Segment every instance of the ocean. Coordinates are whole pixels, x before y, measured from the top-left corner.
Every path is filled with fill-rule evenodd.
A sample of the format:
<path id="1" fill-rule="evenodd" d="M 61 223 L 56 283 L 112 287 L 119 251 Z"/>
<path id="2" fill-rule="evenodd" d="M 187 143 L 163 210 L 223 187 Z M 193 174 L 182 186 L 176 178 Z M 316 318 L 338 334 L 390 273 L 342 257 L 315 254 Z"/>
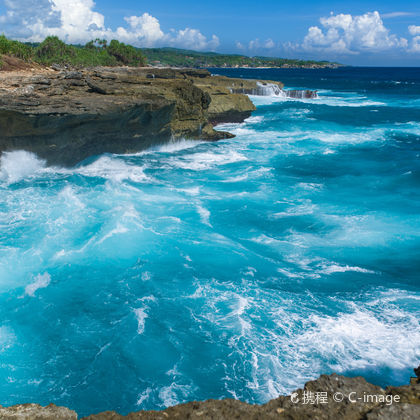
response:
<path id="1" fill-rule="evenodd" d="M 144 409 L 161 409 L 182 402 L 215 398 L 235 398 L 258 404 L 294 390 L 323 373 L 361 375 L 379 386 L 406 384 L 420 358 L 420 68 L 342 68 L 313 70 L 279 69 L 212 69 L 213 74 L 284 81 L 286 88 L 318 89 L 319 99 L 296 100 L 271 96 L 251 97 L 258 109 L 242 124 L 226 124 L 219 127 L 236 134 L 236 138 L 217 142 L 179 141 L 133 155 L 102 155 L 87 160 L 73 168 L 47 167 L 42 160 L 24 150 L 2 154 L 0 172 L 0 403 L 5 406 L 27 402 L 64 405 L 84 415 L 111 409 L 123 414 Z"/>

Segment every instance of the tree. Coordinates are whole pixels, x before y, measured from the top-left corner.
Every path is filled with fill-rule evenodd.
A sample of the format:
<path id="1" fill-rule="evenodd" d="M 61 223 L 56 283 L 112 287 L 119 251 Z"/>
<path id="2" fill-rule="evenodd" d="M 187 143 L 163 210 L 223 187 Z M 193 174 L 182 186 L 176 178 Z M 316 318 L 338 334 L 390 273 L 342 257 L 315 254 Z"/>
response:
<path id="1" fill-rule="evenodd" d="M 107 48 L 108 53 L 116 58 L 120 62 L 126 65 L 131 66 L 145 66 L 146 61 L 140 50 L 137 49 L 132 46 L 121 43 L 116 40 L 112 40 Z"/>

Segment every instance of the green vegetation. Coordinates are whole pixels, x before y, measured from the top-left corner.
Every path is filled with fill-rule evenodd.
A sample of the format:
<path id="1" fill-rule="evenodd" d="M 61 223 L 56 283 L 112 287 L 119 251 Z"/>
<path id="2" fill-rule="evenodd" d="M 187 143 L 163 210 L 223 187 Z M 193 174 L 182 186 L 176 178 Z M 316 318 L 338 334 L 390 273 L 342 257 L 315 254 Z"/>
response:
<path id="1" fill-rule="evenodd" d="M 108 44 L 106 40 L 98 40 L 92 41 L 83 46 L 79 45 L 68 45 L 55 36 L 47 37 L 41 44 L 34 44 L 24 43 L 7 39 L 4 35 L 0 35 L 0 54 L 12 56 L 24 60 L 46 65 L 59 64 L 64 64 L 77 67 L 94 66 L 119 66 L 123 65 L 134 66 L 144 66 L 146 61 L 140 50 L 120 42 L 113 40 Z"/>
<path id="2" fill-rule="evenodd" d="M 10 55 L 24 60 L 30 60 L 32 53 L 32 48 L 20 42 L 7 39 L 4 35 L 0 35 L 0 68 L 2 67 L 2 63 L 1 56 L 4 54 Z"/>
<path id="3" fill-rule="evenodd" d="M 5 54 L 13 56 L 21 59 L 26 60 L 30 59 L 32 55 L 32 51 L 31 47 L 27 45 L 20 42 L 7 39 L 4 35 L 0 35 L 0 54 Z"/>
<path id="4" fill-rule="evenodd" d="M 89 42 L 85 45 L 68 45 L 55 36 L 48 37 L 41 43 L 25 43 L 7 39 L 4 35 L 0 35 L 0 69 L 1 67 L 1 54 L 12 56 L 28 62 L 33 62 L 45 65 L 64 64 L 76 67 L 103 66 L 119 66 L 123 65 L 136 67 L 146 65 L 146 59 L 152 65 L 199 68 L 220 67 L 265 67 L 302 68 L 339 67 L 339 64 L 326 61 L 311 61 L 265 57 L 249 57 L 242 55 L 219 54 L 212 52 L 201 52 L 172 48 L 150 48 L 141 50 L 113 39 L 109 44 L 106 40 L 97 39 Z"/>
<path id="5" fill-rule="evenodd" d="M 155 65 L 202 68 L 217 67 L 283 67 L 296 68 L 339 67 L 339 64 L 326 61 L 317 61 L 263 57 L 249 57 L 242 55 L 220 54 L 212 52 L 200 52 L 171 48 L 150 48 L 141 50 L 150 64 Z"/>

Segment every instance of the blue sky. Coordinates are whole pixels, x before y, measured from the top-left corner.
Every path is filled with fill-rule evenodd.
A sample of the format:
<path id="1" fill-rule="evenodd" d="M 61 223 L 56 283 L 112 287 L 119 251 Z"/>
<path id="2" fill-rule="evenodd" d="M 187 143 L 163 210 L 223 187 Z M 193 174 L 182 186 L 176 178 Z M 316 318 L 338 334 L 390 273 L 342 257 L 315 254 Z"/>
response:
<path id="1" fill-rule="evenodd" d="M 85 42 L 95 37 L 114 38 L 142 47 L 169 46 L 243 54 L 336 60 L 345 63 L 356 65 L 420 65 L 420 1 L 318 1 L 296 0 L 292 1 L 268 0 L 257 1 L 243 0 L 213 0 L 209 2 L 181 0 L 156 0 L 149 2 L 138 0 L 96 0 L 0 0 L 0 31 L 16 39 L 38 41 L 49 35 L 57 35 L 68 42 Z"/>

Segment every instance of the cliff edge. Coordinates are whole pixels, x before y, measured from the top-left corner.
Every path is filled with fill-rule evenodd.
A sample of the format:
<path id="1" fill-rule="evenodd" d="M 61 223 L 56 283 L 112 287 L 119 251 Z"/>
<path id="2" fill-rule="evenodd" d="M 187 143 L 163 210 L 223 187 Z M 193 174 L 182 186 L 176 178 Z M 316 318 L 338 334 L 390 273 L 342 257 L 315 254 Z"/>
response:
<path id="1" fill-rule="evenodd" d="M 228 84 L 243 83 L 232 78 L 228 83 L 223 78 L 213 77 L 205 70 L 180 69 L 124 68 L 97 68 L 74 71 L 58 69 L 36 69 L 0 73 L 0 151 L 23 150 L 33 152 L 51 164 L 73 165 L 90 156 L 105 153 L 131 153 L 140 151 L 154 145 L 180 138 L 208 140 L 217 140 L 234 136 L 229 133 L 214 130 L 212 123 L 223 121 L 238 122 L 250 116 L 255 107 L 246 95 L 232 93 Z M 248 83 L 256 85 L 256 81 Z"/>
<path id="2" fill-rule="evenodd" d="M 162 411 L 141 411 L 123 416 L 113 411 L 87 416 L 83 420 L 182 420 L 186 419 L 197 420 L 229 420 L 233 419 L 250 420 L 268 420 L 272 419 L 307 420 L 313 419 L 322 420 L 416 420 L 420 418 L 420 367 L 415 369 L 416 377 L 411 378 L 410 385 L 395 387 L 382 388 L 367 382 L 364 378 L 360 377 L 351 378 L 334 374 L 330 375 L 323 375 L 316 380 L 306 383 L 303 389 L 299 389 L 289 396 L 281 396 L 263 405 L 252 405 L 239 401 L 230 399 L 222 400 L 210 400 L 202 402 L 192 402 L 175 406 Z M 24 404 L 6 408 L 0 407 L 0 420 L 55 420 L 77 420 L 77 413 L 64 407 L 58 407 L 52 404 L 44 408 L 35 404 Z"/>

